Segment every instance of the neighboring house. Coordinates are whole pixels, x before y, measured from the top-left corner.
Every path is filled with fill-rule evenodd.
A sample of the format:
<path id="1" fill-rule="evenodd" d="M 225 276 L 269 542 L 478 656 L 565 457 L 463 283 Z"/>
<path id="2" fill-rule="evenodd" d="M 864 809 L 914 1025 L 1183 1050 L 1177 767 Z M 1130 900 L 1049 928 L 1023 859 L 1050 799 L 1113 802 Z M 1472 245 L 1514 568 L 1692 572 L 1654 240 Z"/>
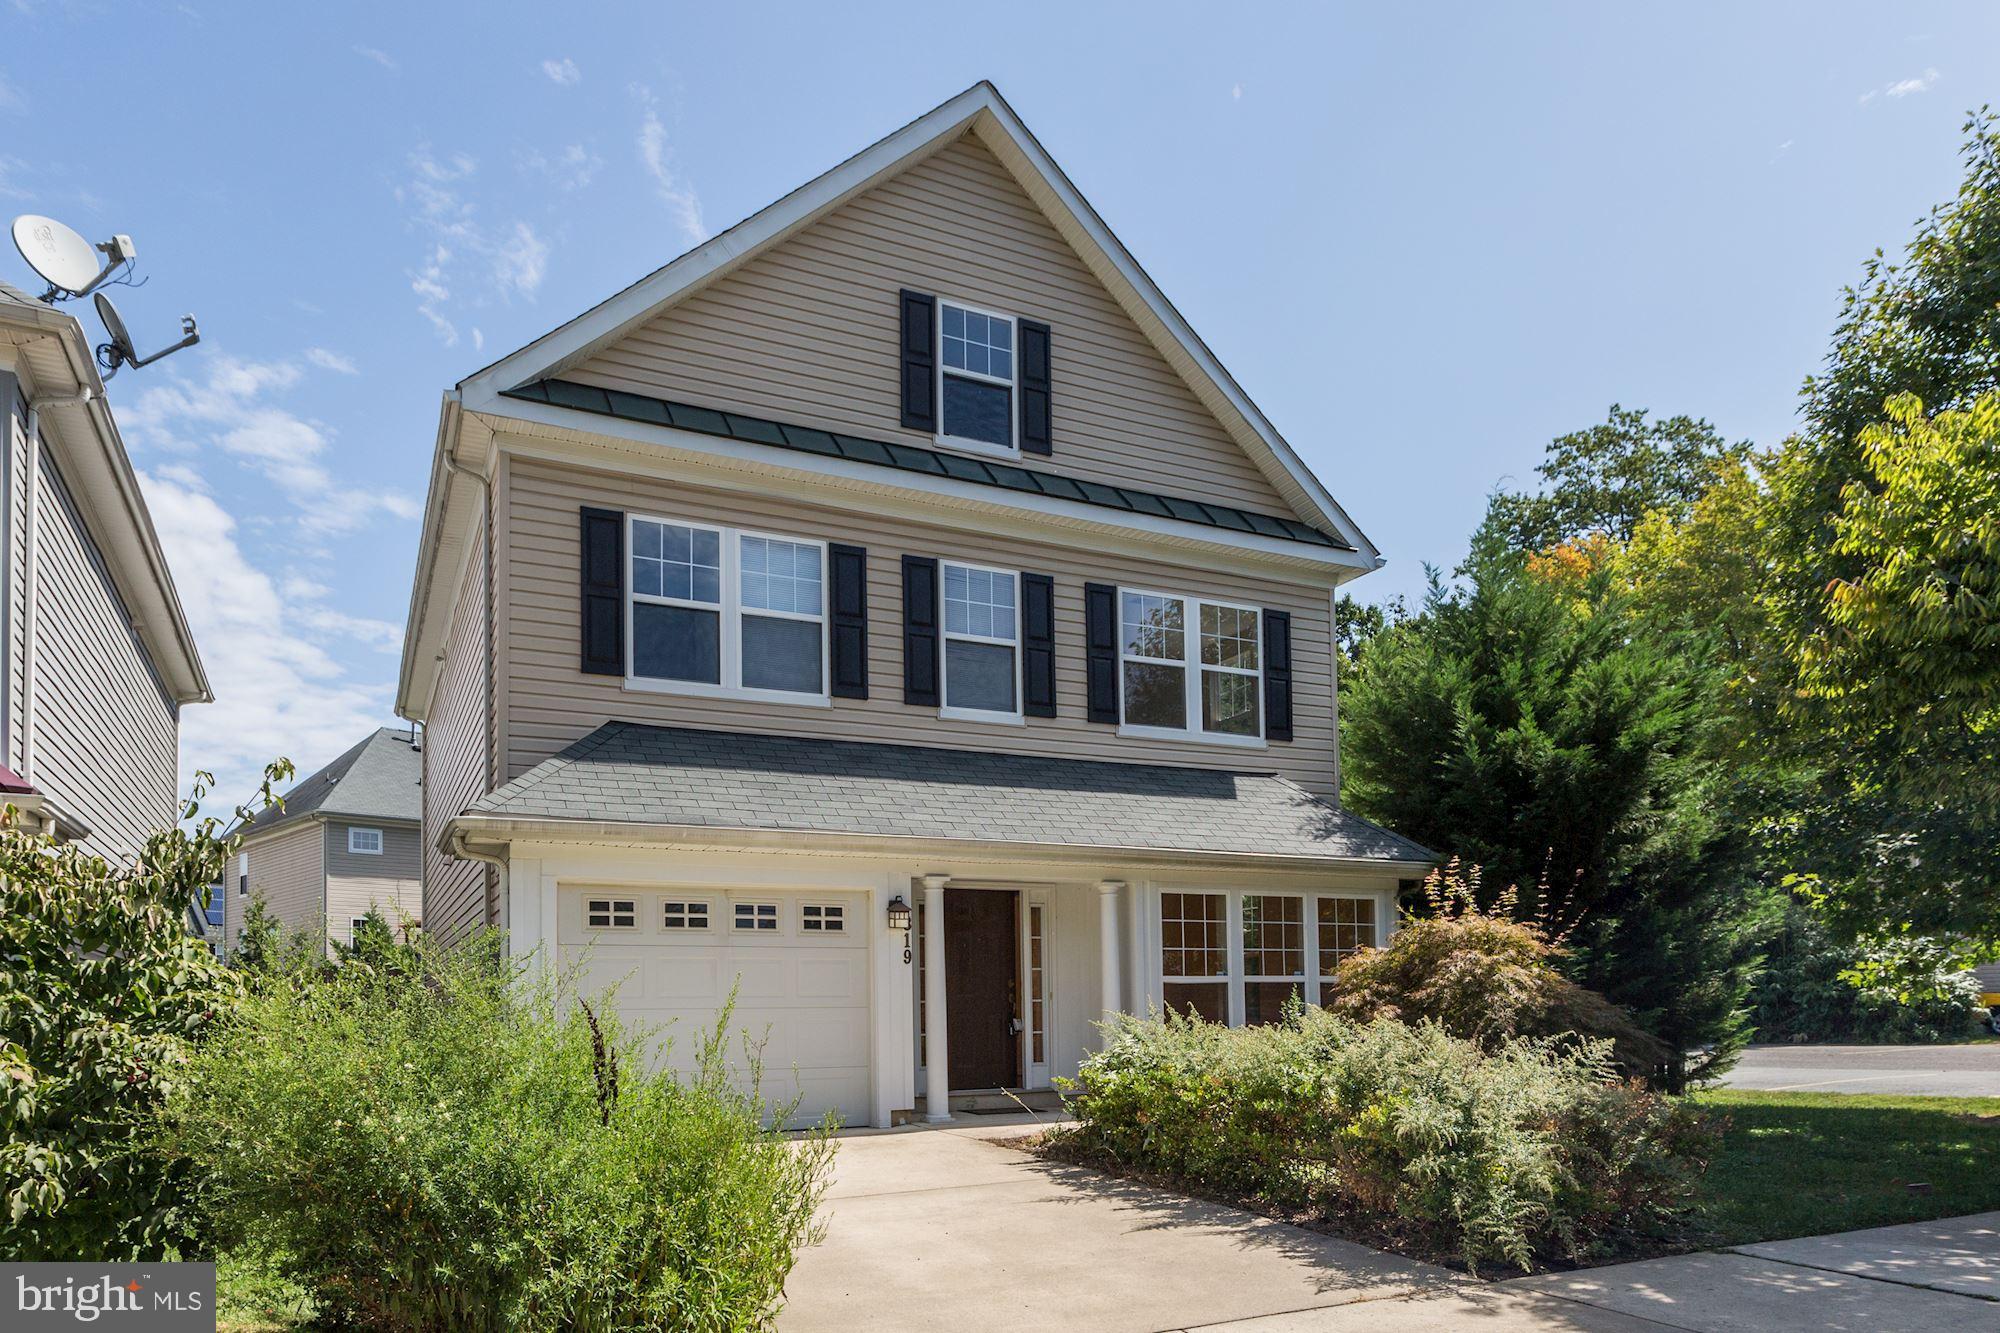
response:
<path id="1" fill-rule="evenodd" d="M 176 822 L 180 709 L 213 698 L 146 505 L 108 404 L 83 325 L 63 307 L 46 305 L 0 282 L 0 419 L 6 434 L 0 456 L 0 640 L 0 801 L 19 808 L 27 820 L 116 861 L 134 858 L 149 835 Z"/>
<path id="2" fill-rule="evenodd" d="M 878 1126 L 916 1108 L 944 1117 L 951 1091 L 1042 1087 L 1078 1066 L 1105 1011 L 1186 1005 L 1233 1023 L 1269 1019 L 1292 992 L 1316 1000 L 1340 957 L 1392 929 L 1399 882 L 1423 874 L 1431 853 L 1339 809 L 1332 604 L 1338 586 L 1380 564 L 1376 551 L 1170 305 L 989 84 L 982 83 L 446 394 L 399 682 L 398 713 L 425 723 L 426 923 L 435 936 L 501 926 L 522 957 L 579 968 L 634 1020 L 681 1023 L 678 1059 L 734 991 L 736 1024 L 763 1037 L 769 1092 Z M 1316 308 L 1273 301 L 1274 320 L 1309 323 Z"/>
<path id="3" fill-rule="evenodd" d="M 245 841 L 229 865 L 223 937 L 234 948 L 253 897 L 261 896 L 272 915 L 288 929 L 325 933 L 327 947 L 352 944 L 356 926 L 372 910 L 379 911 L 394 930 L 404 918 L 421 921 L 423 857 L 420 844 L 422 760 L 411 729 L 381 728 L 285 794 L 283 809 L 268 807 L 241 830 Z"/>

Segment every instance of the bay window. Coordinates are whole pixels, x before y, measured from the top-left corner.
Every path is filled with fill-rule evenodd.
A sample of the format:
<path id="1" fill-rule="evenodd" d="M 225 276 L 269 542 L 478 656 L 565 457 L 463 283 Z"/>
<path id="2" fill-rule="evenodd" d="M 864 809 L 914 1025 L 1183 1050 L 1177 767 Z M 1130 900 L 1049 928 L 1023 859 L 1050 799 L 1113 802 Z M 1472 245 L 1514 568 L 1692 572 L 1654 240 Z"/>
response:
<path id="1" fill-rule="evenodd" d="M 826 701 L 825 545 L 821 542 L 635 516 L 629 518 L 628 681 L 632 686 L 717 696 L 759 698 L 795 702 Z"/>
<path id="2" fill-rule="evenodd" d="M 1253 744 L 1262 742 L 1261 609 L 1169 594 L 1127 589 L 1120 592 L 1120 653 L 1122 725 L 1129 734 Z"/>
<path id="3" fill-rule="evenodd" d="M 1274 1023 L 1281 1015 L 1285 1002 L 1294 996 L 1304 997 L 1306 955 L 1303 898 L 1289 895 L 1246 894 L 1241 897 L 1241 925 L 1245 1024 Z"/>
<path id="4" fill-rule="evenodd" d="M 1338 966 L 1345 957 L 1377 945 L 1375 903 L 1372 899 L 1344 898 L 1320 898 L 1317 905 L 1319 974 L 1321 994 L 1327 994 L 1334 986 Z"/>
<path id="5" fill-rule="evenodd" d="M 944 603 L 943 714 L 989 720 L 1018 720 L 1021 716 L 1019 678 L 1019 600 L 1015 573 L 945 562 L 942 566 Z"/>

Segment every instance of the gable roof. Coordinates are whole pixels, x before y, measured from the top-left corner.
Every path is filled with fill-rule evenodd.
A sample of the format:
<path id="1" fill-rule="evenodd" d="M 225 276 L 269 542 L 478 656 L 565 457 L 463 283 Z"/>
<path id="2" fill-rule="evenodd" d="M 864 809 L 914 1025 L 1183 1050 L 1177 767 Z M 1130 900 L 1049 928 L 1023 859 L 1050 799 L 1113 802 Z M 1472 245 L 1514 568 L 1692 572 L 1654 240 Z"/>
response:
<path id="1" fill-rule="evenodd" d="M 470 833 L 484 820 L 643 826 L 755 833 L 803 833 L 831 839 L 896 839 L 1182 856 L 1357 862 L 1430 863 L 1437 859 L 1430 850 L 1333 805 L 1283 777 L 1261 772 L 1112 762 L 610 722 L 472 804 L 455 826 Z"/>
<path id="2" fill-rule="evenodd" d="M 505 413 L 504 395 L 529 383 L 553 379 L 858 195 L 930 156 L 967 133 L 976 134 L 1019 182 L 1104 287 L 1306 523 L 1334 534 L 1371 564 L 1379 562 L 1379 551 L 1356 526 L 1077 190 L 990 82 L 983 81 L 572 320 L 470 376 L 458 386 L 466 410 Z"/>
<path id="3" fill-rule="evenodd" d="M 311 816 L 420 822 L 422 756 L 413 743 L 413 730 L 382 727 L 285 793 L 283 809 L 273 806 L 264 810 L 238 831 L 254 836 L 297 823 Z"/>

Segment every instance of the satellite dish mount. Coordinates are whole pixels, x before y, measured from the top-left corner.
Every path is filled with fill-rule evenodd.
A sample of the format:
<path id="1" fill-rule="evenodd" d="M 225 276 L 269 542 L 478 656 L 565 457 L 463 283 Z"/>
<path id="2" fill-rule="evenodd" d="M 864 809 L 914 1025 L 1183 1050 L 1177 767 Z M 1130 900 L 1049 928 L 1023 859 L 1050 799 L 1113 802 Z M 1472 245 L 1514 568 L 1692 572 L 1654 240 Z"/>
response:
<path id="1" fill-rule="evenodd" d="M 17 218 L 11 227 L 15 245 L 31 268 L 49 286 L 39 299 L 50 304 L 85 295 L 131 267 L 137 255 L 130 236 L 119 234 L 94 246 L 75 230 L 52 218 L 28 213 Z"/>
<path id="2" fill-rule="evenodd" d="M 107 382 L 123 367 L 141 368 L 201 341 L 195 319 L 191 314 L 182 316 L 182 340 L 143 358 L 138 356 L 124 321 L 106 293 L 98 292 L 93 299 L 109 337 L 109 341 L 96 347 L 96 359 Z"/>

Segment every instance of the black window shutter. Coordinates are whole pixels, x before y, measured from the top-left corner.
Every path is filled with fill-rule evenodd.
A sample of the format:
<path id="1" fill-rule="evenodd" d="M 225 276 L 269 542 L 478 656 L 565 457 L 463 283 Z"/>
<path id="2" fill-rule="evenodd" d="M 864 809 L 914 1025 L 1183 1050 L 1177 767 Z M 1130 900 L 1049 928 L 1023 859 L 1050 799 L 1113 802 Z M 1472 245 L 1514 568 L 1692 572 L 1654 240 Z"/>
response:
<path id="1" fill-rule="evenodd" d="M 1045 574 L 1022 573 L 1023 710 L 1026 716 L 1048 718 L 1057 716 L 1055 677 L 1053 578 Z"/>
<path id="2" fill-rule="evenodd" d="M 1289 613 L 1266 609 L 1263 614 L 1264 638 L 1265 737 L 1268 741 L 1293 741 L 1292 678 Z"/>
<path id="3" fill-rule="evenodd" d="M 829 551 L 831 571 L 831 693 L 836 698 L 868 699 L 866 549 L 854 545 L 830 544 Z"/>
<path id="4" fill-rule="evenodd" d="M 1029 454 L 1050 455 L 1052 450 L 1051 351 L 1049 325 L 1022 319 L 1019 324 L 1020 334 L 1021 449 Z"/>
<path id="5" fill-rule="evenodd" d="M 1119 719 L 1117 587 L 1087 582 L 1085 586 L 1086 624 L 1087 717 L 1093 723 L 1117 724 Z"/>
<path id="6" fill-rule="evenodd" d="M 624 513 L 584 506 L 581 510 L 581 669 L 584 673 L 621 676 L 625 674 L 623 594 L 624 590 Z"/>
<path id="7" fill-rule="evenodd" d="M 905 554 L 902 559 L 904 603 L 904 701 L 906 705 L 940 706 L 940 625 L 938 583 L 938 561 Z"/>
<path id="8" fill-rule="evenodd" d="M 936 297 L 906 290 L 900 292 L 901 322 L 901 425 L 908 429 L 934 434 L 937 428 L 936 391 Z"/>

